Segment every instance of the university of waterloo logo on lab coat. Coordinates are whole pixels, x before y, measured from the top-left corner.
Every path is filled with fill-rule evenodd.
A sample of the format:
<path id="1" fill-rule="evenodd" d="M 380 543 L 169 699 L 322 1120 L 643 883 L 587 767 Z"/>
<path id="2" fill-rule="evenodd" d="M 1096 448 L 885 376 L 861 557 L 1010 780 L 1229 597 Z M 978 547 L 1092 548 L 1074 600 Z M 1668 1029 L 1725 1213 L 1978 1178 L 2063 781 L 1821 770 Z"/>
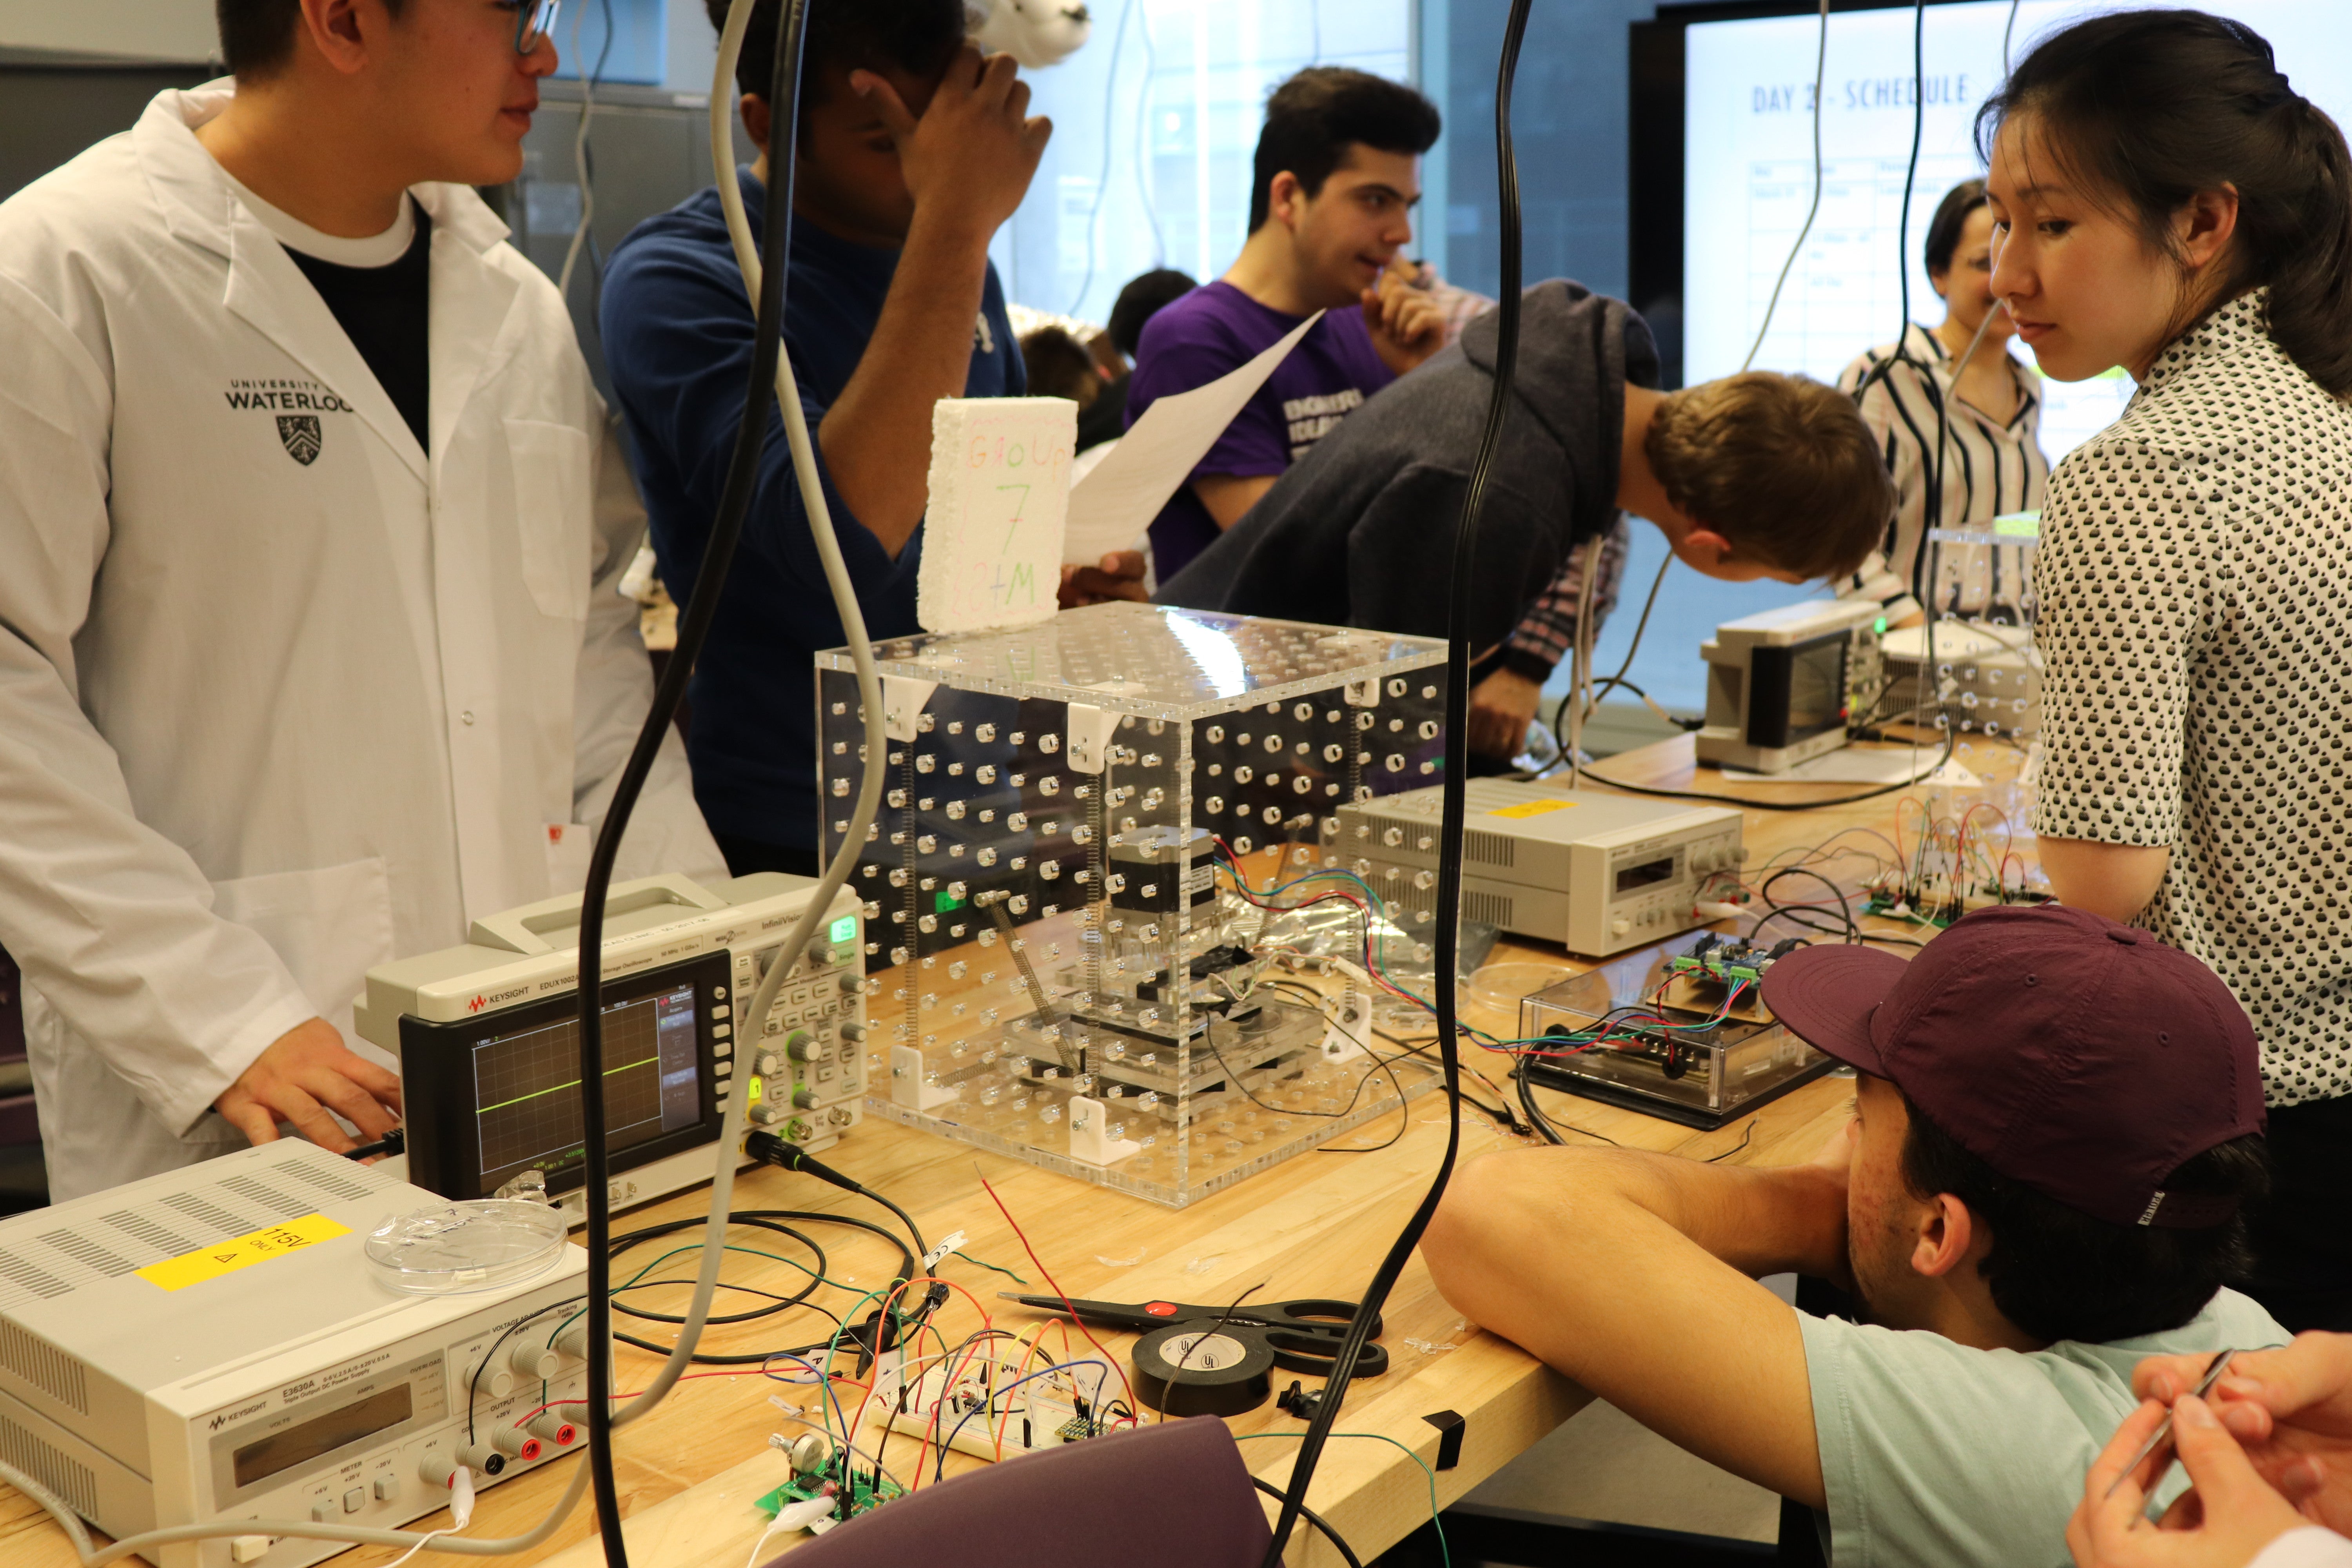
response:
<path id="1" fill-rule="evenodd" d="M 279 436 L 288 453 L 299 463 L 307 467 L 320 456 L 322 441 L 320 423 L 316 416 L 294 416 L 279 415 L 276 421 Z"/>
<path id="2" fill-rule="evenodd" d="M 299 465 L 310 467 L 322 452 L 325 414 L 350 415 L 353 411 L 344 400 L 314 380 L 281 379 L 240 379 L 231 381 L 224 394 L 230 408 L 272 415 L 283 448 Z"/>

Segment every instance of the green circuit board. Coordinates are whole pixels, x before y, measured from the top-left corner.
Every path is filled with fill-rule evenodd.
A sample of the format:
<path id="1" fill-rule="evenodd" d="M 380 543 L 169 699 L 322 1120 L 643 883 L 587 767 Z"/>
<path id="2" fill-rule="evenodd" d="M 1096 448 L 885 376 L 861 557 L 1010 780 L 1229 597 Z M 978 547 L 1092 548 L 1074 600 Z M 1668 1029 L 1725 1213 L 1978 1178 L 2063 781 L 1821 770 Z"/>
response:
<path id="1" fill-rule="evenodd" d="M 850 1504 L 846 1515 L 836 1512 L 835 1523 L 843 1518 L 854 1517 L 903 1494 L 903 1488 L 887 1480 L 877 1482 L 866 1476 L 852 1472 L 845 1484 L 840 1479 L 815 1475 L 798 1476 L 759 1499 L 754 1506 L 772 1518 L 789 1505 L 822 1495 L 823 1483 L 830 1478 L 850 1498 Z"/>

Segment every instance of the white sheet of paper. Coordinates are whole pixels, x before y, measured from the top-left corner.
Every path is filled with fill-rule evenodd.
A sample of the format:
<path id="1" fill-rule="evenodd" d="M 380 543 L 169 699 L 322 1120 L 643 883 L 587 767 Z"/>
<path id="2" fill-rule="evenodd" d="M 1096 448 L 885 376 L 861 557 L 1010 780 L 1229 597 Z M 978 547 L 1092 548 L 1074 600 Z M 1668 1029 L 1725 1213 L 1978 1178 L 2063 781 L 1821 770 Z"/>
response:
<path id="1" fill-rule="evenodd" d="M 1863 747 L 1851 745 L 1817 756 L 1781 773 L 1765 774 L 1725 767 L 1723 776 L 1727 780 L 1741 782 L 1882 784 L 1912 782 L 1965 788 L 1980 786 L 1982 779 L 1956 761 L 1934 767 L 1941 746 L 1914 750 L 1908 747 Z"/>
<path id="2" fill-rule="evenodd" d="M 1015 626 L 1042 621 L 1055 615 L 1076 437 L 1076 404 L 1066 398 L 942 399 L 936 404 L 923 543 L 918 580 L 918 621 L 927 631 L 940 632 Z"/>
<path id="3" fill-rule="evenodd" d="M 1324 312 L 1319 311 L 1238 369 L 1198 388 L 1156 399 L 1108 454 L 1071 489 L 1063 562 L 1094 566 L 1107 553 L 1133 547 L 1153 519 L 1245 405 Z"/>

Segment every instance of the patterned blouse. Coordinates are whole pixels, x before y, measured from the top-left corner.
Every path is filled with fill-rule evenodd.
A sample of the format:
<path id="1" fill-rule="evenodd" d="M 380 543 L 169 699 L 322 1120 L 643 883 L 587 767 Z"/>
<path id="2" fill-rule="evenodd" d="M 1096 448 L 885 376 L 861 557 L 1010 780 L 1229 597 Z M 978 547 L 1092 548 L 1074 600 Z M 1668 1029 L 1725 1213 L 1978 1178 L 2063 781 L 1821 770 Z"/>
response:
<path id="1" fill-rule="evenodd" d="M 2268 334 L 2265 289 L 2230 301 L 2162 353 L 2119 421 L 2066 458 L 2051 479 L 2035 573 L 2042 604 L 2035 638 L 2045 661 L 2042 765 L 2034 827 L 2042 836 L 2172 849 L 2168 871 L 2138 922 L 2211 965 L 2250 1013 L 2261 1042 L 2268 1102 L 2285 1105 L 2352 1094 L 2352 412 L 2300 369 Z"/>

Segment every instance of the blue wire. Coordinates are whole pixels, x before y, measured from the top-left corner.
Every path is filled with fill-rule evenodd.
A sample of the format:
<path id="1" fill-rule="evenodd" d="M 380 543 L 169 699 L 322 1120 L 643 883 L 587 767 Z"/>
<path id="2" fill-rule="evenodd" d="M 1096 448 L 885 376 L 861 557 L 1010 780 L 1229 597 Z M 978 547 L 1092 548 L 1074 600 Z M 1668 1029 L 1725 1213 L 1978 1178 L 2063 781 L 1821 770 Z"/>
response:
<path id="1" fill-rule="evenodd" d="M 1099 1395 L 1109 1371 L 1107 1363 L 1099 1360 L 1089 1359 L 1049 1365 L 1024 1375 L 996 1392 L 980 1407 L 965 1413 L 943 1441 L 937 1443 L 939 1473 L 943 1473 L 944 1457 L 965 1424 L 975 1415 L 983 1414 L 1022 1384 L 1035 1378 L 1055 1372 L 1090 1365 L 1098 1369 L 1096 1404 L 1099 1405 Z"/>
<path id="2" fill-rule="evenodd" d="M 848 1431 L 848 1424 L 838 1400 L 837 1392 L 833 1389 L 830 1378 L 804 1358 L 786 1352 L 781 1352 L 770 1360 L 783 1360 L 796 1363 L 815 1375 L 818 1384 L 824 1390 L 834 1410 L 835 1421 L 845 1437 Z M 801 1385 L 768 1373 L 773 1380 L 789 1384 L 793 1386 Z"/>

